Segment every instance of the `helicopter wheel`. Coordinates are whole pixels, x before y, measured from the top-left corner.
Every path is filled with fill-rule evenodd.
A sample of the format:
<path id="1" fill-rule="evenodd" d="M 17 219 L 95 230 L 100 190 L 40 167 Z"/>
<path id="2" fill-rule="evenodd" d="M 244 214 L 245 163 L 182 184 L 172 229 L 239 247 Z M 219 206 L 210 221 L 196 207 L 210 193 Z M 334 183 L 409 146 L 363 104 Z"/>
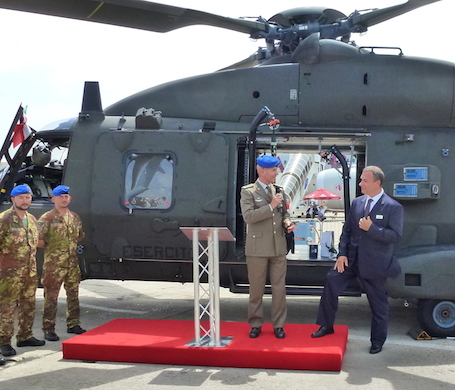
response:
<path id="1" fill-rule="evenodd" d="M 455 336 L 455 302 L 451 301 L 432 300 L 428 299 L 429 300 L 419 300 L 418 305 L 418 310 L 417 315 L 420 326 L 424 330 L 430 335 L 436 337 L 440 337 Z"/>

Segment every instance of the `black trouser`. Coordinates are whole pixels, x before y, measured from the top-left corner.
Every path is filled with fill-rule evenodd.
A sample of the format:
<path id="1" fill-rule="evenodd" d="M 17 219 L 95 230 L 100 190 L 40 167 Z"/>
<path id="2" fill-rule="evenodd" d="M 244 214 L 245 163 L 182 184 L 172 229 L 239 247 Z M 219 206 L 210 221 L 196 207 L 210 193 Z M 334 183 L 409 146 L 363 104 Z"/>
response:
<path id="1" fill-rule="evenodd" d="M 388 317 L 389 311 L 388 298 L 386 290 L 386 279 L 364 279 L 359 277 L 356 263 L 350 267 L 346 267 L 344 272 L 340 273 L 332 268 L 327 275 L 323 293 L 321 299 L 316 323 L 321 326 L 328 327 L 333 327 L 338 306 L 338 298 L 343 292 L 354 278 L 358 277 L 367 296 L 372 313 L 371 330 L 371 340 L 372 344 L 381 345 L 385 342 L 387 335 Z"/>

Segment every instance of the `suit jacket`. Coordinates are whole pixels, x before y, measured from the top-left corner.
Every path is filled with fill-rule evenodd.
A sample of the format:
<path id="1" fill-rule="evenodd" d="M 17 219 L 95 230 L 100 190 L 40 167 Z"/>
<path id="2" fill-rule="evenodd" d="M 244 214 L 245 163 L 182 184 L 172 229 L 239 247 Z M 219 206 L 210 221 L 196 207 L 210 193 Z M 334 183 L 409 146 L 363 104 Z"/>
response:
<path id="1" fill-rule="evenodd" d="M 403 208 L 399 203 L 384 193 L 372 209 L 369 215 L 373 223 L 368 231 L 361 230 L 359 226 L 359 220 L 364 216 L 364 210 L 368 197 L 364 195 L 354 199 L 340 238 L 339 251 L 339 256 L 348 256 L 348 266 L 352 266 L 357 261 L 359 276 L 366 279 L 375 279 L 398 275 L 400 272 L 399 264 L 394 255 L 394 246 L 401 240 L 403 227 Z"/>
<path id="2" fill-rule="evenodd" d="M 275 257 L 287 255 L 287 246 L 285 236 L 284 223 L 290 219 L 287 211 L 284 206 L 283 212 L 277 209 L 271 210 L 269 204 L 272 199 L 272 194 L 267 194 L 259 182 L 256 182 L 242 187 L 240 203 L 243 217 L 247 225 L 247 232 L 245 252 L 246 256 L 263 257 Z M 279 187 L 282 193 L 284 194 L 282 187 Z"/>

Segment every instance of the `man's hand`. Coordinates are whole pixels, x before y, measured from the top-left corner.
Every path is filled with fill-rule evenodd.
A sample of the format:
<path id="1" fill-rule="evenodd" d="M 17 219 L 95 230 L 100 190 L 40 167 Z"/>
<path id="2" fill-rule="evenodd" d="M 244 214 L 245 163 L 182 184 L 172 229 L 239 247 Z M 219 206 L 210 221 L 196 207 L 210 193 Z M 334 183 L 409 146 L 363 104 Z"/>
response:
<path id="1" fill-rule="evenodd" d="M 345 256 L 339 256 L 335 263 L 334 270 L 337 270 L 339 273 L 343 273 L 345 269 L 348 265 L 348 258 Z"/>
<path id="2" fill-rule="evenodd" d="M 296 225 L 295 223 L 290 221 L 286 221 L 285 224 L 285 228 L 287 229 L 287 233 L 289 233 L 295 230 L 296 229 L 294 229 Z"/>
<path id="3" fill-rule="evenodd" d="M 371 220 L 370 216 L 369 216 L 365 218 L 361 218 L 359 221 L 359 225 L 360 229 L 365 230 L 363 231 L 368 231 L 373 223 Z"/>
<path id="4" fill-rule="evenodd" d="M 273 209 L 274 209 L 280 204 L 283 202 L 283 195 L 281 194 L 276 194 L 272 199 L 272 200 L 270 204 L 272 208 Z"/>

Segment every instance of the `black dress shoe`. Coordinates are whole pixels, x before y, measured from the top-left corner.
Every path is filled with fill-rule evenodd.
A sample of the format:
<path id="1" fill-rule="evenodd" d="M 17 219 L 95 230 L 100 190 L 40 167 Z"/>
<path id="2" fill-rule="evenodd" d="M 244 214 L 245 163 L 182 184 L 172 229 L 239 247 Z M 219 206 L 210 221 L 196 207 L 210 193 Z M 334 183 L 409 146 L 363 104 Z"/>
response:
<path id="1" fill-rule="evenodd" d="M 34 346 L 41 346 L 45 345 L 45 341 L 43 340 L 39 340 L 34 337 L 32 337 L 26 340 L 20 341 L 17 342 L 17 347 Z"/>
<path id="2" fill-rule="evenodd" d="M 321 326 L 316 332 L 312 333 L 311 337 L 314 338 L 319 338 L 334 333 L 334 331 L 333 327 L 327 327 Z"/>
<path id="3" fill-rule="evenodd" d="M 369 352 L 371 353 L 369 354 L 376 354 L 382 351 L 382 347 L 383 346 L 379 345 L 372 344 L 372 345 Z"/>
<path id="4" fill-rule="evenodd" d="M 1 354 L 6 357 L 7 356 L 12 356 L 16 355 L 16 351 L 12 347 L 11 345 L 2 345 L 1 348 Z"/>
<path id="5" fill-rule="evenodd" d="M 283 328 L 276 328 L 274 329 L 275 337 L 279 339 L 284 339 L 286 335 L 285 336 L 285 332 Z"/>
<path id="6" fill-rule="evenodd" d="M 261 332 L 261 328 L 259 327 L 255 327 L 251 328 L 249 335 L 250 338 L 255 338 L 259 337 L 259 336 Z"/>

